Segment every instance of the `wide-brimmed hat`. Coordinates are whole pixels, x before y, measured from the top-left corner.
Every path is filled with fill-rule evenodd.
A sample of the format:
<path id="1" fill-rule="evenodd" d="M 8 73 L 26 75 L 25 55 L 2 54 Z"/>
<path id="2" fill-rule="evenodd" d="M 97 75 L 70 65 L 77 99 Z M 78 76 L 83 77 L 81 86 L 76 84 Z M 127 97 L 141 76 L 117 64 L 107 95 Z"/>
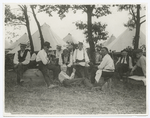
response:
<path id="1" fill-rule="evenodd" d="M 27 45 L 27 43 L 26 42 L 22 42 L 21 41 L 20 46 L 22 46 L 26 47 Z"/>
<path id="2" fill-rule="evenodd" d="M 62 47 L 59 43 L 57 46 L 58 47 Z"/>
<path id="3" fill-rule="evenodd" d="M 51 48 L 50 43 L 46 41 L 45 43 L 44 41 L 44 46 L 47 46 L 47 48 Z"/>
<path id="4" fill-rule="evenodd" d="M 135 54 L 140 53 L 144 52 L 143 51 L 142 49 L 138 49 L 134 50 L 134 52 Z"/>
<path id="5" fill-rule="evenodd" d="M 77 43 L 83 45 L 83 42 L 80 41 Z"/>

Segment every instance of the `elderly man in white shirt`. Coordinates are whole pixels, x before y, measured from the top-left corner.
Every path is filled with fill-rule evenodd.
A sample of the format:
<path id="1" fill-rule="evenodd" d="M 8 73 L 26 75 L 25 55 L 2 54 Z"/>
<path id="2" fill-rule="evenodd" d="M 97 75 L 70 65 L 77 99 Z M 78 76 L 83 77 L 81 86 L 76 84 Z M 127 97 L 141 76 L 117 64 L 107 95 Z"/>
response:
<path id="1" fill-rule="evenodd" d="M 95 86 L 100 86 L 101 87 L 113 76 L 114 72 L 115 69 L 113 60 L 112 59 L 108 53 L 108 49 L 105 47 L 104 46 L 101 50 L 101 53 L 103 57 L 102 61 L 98 67 L 97 70 L 98 68 L 98 70 L 94 72 L 95 71 L 93 71 L 95 74 L 96 75 L 95 78 L 96 81 Z"/>
<path id="2" fill-rule="evenodd" d="M 79 48 L 75 50 L 73 56 L 73 65 L 76 70 L 76 75 L 80 78 L 82 78 L 87 79 L 88 73 L 87 72 L 87 68 L 89 65 L 88 66 L 89 60 L 89 58 L 86 51 L 83 47 L 83 43 L 81 42 L 79 42 L 78 47 Z M 92 87 L 92 84 L 87 81 L 86 81 L 85 85 L 88 87 Z"/>
<path id="3" fill-rule="evenodd" d="M 28 65 L 30 62 L 30 54 L 29 50 L 26 49 L 26 45 L 27 47 L 26 43 L 21 43 L 20 46 L 20 50 L 16 52 L 13 60 L 14 63 L 14 67 L 17 73 L 17 85 L 22 85 L 21 78 L 22 80 L 23 74 L 27 69 L 28 67 Z"/>
<path id="4" fill-rule="evenodd" d="M 60 72 L 58 77 L 61 84 L 62 83 L 65 87 L 70 86 L 73 84 L 81 84 L 82 80 L 83 81 L 85 80 L 82 78 L 75 78 L 75 73 L 76 71 L 73 67 L 73 71 L 70 77 L 66 72 L 67 72 L 67 66 L 65 65 L 61 65 L 61 72 Z"/>
<path id="5" fill-rule="evenodd" d="M 48 88 L 53 88 L 57 86 L 52 83 L 54 83 L 53 81 L 55 78 L 56 80 L 59 72 L 59 67 L 57 68 L 58 67 L 53 64 L 52 65 L 49 59 L 47 54 L 50 47 L 51 47 L 49 42 L 45 42 L 42 50 L 39 51 L 37 55 L 36 60 L 37 61 L 39 65 L 39 69 L 42 73 L 43 75 Z M 53 78 L 52 80 L 49 74 L 49 70 L 52 70 L 53 72 Z"/>

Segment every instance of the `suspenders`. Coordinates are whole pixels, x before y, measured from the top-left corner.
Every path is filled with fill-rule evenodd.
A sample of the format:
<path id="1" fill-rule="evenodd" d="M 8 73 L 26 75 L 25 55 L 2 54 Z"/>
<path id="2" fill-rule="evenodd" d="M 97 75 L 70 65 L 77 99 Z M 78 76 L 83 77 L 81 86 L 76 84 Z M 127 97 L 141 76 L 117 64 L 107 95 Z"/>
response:
<path id="1" fill-rule="evenodd" d="M 83 60 L 85 60 L 85 50 L 83 48 Z M 77 53 L 78 49 L 76 49 L 75 62 L 77 59 Z"/>

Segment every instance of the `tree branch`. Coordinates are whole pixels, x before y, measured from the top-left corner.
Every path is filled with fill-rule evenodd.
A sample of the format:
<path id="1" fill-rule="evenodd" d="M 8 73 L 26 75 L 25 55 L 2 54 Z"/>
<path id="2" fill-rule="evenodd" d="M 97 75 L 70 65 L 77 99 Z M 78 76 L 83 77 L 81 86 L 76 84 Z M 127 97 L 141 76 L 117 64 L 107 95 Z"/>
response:
<path id="1" fill-rule="evenodd" d="M 147 20 L 145 20 L 141 22 L 140 25 L 146 21 Z"/>
<path id="2" fill-rule="evenodd" d="M 23 12 L 24 10 L 23 6 L 19 5 L 18 5 L 22 10 Z"/>
<path id="3" fill-rule="evenodd" d="M 132 7 L 130 7 L 129 10 L 130 12 L 133 17 L 134 21 L 137 22 L 135 14 Z M 130 11 L 130 10 L 131 10 L 132 11 Z"/>
<path id="4" fill-rule="evenodd" d="M 144 15 L 139 18 L 142 18 L 146 16 L 147 15 Z"/>

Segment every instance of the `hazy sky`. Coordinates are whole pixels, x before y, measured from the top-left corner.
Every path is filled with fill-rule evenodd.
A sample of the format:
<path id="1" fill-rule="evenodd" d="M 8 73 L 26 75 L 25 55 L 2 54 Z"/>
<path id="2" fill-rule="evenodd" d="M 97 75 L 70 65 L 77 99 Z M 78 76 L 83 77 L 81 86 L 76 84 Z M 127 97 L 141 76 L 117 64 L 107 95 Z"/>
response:
<path id="1" fill-rule="evenodd" d="M 65 18 L 61 20 L 58 16 L 57 13 L 53 13 L 53 16 L 51 17 L 47 16 L 49 15 L 44 12 L 45 13 L 37 13 L 37 17 L 41 25 L 45 23 L 47 23 L 51 28 L 59 37 L 63 39 L 68 33 L 71 33 L 73 37 L 77 40 L 84 40 L 85 38 L 84 34 L 83 36 L 83 31 L 79 30 L 78 31 L 74 23 L 74 22 L 78 21 L 82 21 L 86 23 L 87 21 L 87 14 L 83 13 L 80 11 L 78 11 L 75 15 L 71 10 L 66 16 Z M 126 29 L 123 24 L 127 22 L 129 17 L 128 12 L 126 11 L 119 12 L 116 10 L 118 9 L 113 7 L 109 10 L 113 13 L 112 14 L 102 17 L 98 18 L 98 19 L 94 17 L 92 20 L 93 22 L 98 21 L 104 23 L 105 23 L 108 25 L 106 29 L 109 33 L 109 36 L 113 34 L 116 38 L 117 37 Z M 30 17 L 31 32 L 32 34 L 37 30 L 37 26 L 33 17 L 31 13 L 29 12 L 28 13 Z M 26 27 L 24 27 L 20 30 L 16 32 L 20 35 L 24 34 L 26 31 Z M 144 23 L 141 27 L 142 32 L 145 34 L 146 34 L 146 23 Z M 11 4 L 12 9 L 13 8 L 17 8 L 17 5 L 15 4 Z M 145 14 L 147 12 L 143 11 L 142 10 L 141 14 Z M 6 29 L 11 31 L 12 29 L 11 27 L 10 29 Z M 13 41 L 19 38 L 17 37 L 18 38 L 14 38 Z M 30 7 L 29 10 L 30 11 Z"/>

